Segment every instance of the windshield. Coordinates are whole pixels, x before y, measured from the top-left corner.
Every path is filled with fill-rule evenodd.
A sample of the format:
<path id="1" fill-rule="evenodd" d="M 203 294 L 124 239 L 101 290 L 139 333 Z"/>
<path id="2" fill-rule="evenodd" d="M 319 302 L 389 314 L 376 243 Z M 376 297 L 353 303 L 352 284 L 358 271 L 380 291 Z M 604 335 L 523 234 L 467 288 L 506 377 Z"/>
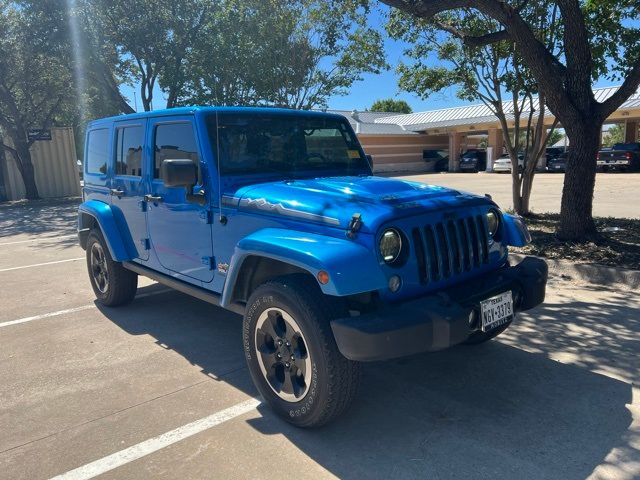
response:
<path id="1" fill-rule="evenodd" d="M 228 113 L 222 112 L 217 114 L 217 139 L 216 135 L 216 115 L 211 115 L 207 120 L 212 146 L 219 142 L 220 174 L 230 176 L 272 173 L 284 177 L 301 177 L 326 172 L 343 175 L 371 174 L 371 170 L 357 140 L 345 120 L 313 115 L 261 113 L 250 112 L 244 113 Z"/>

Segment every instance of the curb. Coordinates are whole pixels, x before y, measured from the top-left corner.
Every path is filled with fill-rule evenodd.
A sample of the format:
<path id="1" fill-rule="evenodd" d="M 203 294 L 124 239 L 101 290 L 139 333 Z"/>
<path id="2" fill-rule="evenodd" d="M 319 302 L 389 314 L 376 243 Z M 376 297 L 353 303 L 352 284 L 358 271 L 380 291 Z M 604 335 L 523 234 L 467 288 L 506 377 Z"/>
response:
<path id="1" fill-rule="evenodd" d="M 550 275 L 566 276 L 570 279 L 580 280 L 591 283 L 609 286 L 615 284 L 623 285 L 632 289 L 640 289 L 640 270 L 633 270 L 594 264 L 585 264 L 577 263 L 567 260 L 562 260 L 550 259 L 542 257 L 536 257 L 546 261 L 549 267 Z M 510 258 L 517 262 L 521 261 L 527 256 L 518 254 L 510 254 Z"/>

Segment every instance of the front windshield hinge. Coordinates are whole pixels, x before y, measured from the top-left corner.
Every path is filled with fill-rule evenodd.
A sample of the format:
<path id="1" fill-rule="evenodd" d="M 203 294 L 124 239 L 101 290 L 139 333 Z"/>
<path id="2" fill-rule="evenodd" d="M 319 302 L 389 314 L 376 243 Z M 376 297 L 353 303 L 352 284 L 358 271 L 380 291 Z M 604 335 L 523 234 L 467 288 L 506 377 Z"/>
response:
<path id="1" fill-rule="evenodd" d="M 355 238 L 358 231 L 359 231 L 363 224 L 360 213 L 354 213 L 351 219 L 347 228 L 346 234 L 347 238 L 351 239 Z"/>

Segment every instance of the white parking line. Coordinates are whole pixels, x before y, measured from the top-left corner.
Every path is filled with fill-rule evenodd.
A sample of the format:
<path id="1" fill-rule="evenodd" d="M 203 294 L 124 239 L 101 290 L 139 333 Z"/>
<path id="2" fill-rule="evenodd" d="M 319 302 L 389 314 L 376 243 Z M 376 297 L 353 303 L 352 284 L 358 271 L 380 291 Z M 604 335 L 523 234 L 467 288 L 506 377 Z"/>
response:
<path id="1" fill-rule="evenodd" d="M 0 328 L 6 327 L 18 324 L 20 324 L 42 319 L 81 311 L 90 309 L 95 307 L 95 305 L 91 304 L 64 310 L 57 311 L 29 317 L 19 319 L 0 323 Z"/>
<path id="2" fill-rule="evenodd" d="M 192 436 L 254 410 L 261 402 L 254 398 L 245 401 L 211 415 L 132 446 L 70 471 L 52 478 L 52 480 L 87 480 L 131 462 Z"/>
<path id="3" fill-rule="evenodd" d="M 96 308 L 95 303 L 58 311 L 50 312 L 42 314 L 9 321 L 3 322 L 0 323 L 0 328 L 6 327 L 18 324 L 20 324 L 52 317 L 73 313 L 90 309 Z M 163 289 L 158 291 L 141 293 L 136 295 L 136 298 L 142 298 L 154 295 L 156 295 L 172 291 L 172 289 Z"/>
<path id="4" fill-rule="evenodd" d="M 23 266 L 0 269 L 0 272 L 4 272 L 11 271 L 28 268 L 43 266 L 62 263 L 82 260 L 86 257 L 80 257 L 76 258 L 41 263 Z"/>
<path id="5" fill-rule="evenodd" d="M 14 245 L 19 244 L 32 242 L 36 241 L 40 241 L 53 240 L 69 238 L 73 237 L 77 237 L 77 234 L 70 234 L 68 235 L 61 235 L 54 237 L 39 237 L 25 240 L 9 242 L 1 243 L 0 242 L 0 246 Z"/>

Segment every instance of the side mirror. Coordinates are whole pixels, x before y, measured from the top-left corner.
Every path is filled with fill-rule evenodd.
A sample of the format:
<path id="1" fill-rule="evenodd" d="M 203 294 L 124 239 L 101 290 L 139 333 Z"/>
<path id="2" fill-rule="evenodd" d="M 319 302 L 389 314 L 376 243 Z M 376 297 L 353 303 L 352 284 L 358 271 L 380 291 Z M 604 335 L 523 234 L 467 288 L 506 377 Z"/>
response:
<path id="1" fill-rule="evenodd" d="M 189 188 L 193 186 L 197 183 L 197 177 L 198 171 L 197 166 L 193 160 L 187 159 L 167 159 L 162 162 L 161 169 L 161 176 L 166 187 L 182 187 Z"/>

